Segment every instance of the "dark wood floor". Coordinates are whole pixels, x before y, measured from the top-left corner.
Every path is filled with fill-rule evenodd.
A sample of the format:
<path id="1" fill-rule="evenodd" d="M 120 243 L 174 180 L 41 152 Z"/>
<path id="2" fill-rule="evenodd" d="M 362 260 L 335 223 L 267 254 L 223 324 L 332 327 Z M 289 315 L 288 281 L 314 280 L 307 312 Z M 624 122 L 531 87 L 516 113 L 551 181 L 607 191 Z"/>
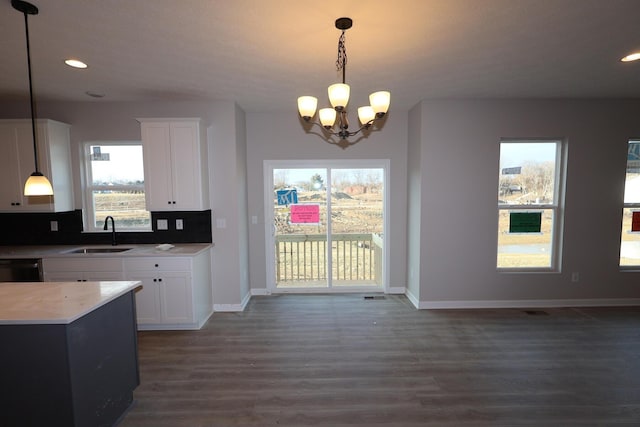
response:
<path id="1" fill-rule="evenodd" d="M 640 425 L 640 308 L 550 309 L 528 315 L 524 310 L 468 310 L 418 311 L 401 295 L 371 300 L 359 295 L 291 295 L 253 298 L 244 313 L 215 313 L 203 330 L 191 332 L 140 332 L 139 337 L 141 384 L 135 392 L 136 404 L 121 423 L 121 427 L 144 426 L 333 426 L 593 426 Z"/>

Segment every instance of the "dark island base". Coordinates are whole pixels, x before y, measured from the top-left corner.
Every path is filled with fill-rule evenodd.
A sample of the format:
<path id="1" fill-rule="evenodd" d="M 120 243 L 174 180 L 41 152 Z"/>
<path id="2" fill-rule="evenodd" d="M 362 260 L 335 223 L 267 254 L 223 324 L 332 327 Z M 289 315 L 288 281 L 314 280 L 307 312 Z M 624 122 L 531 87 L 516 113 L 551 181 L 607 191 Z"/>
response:
<path id="1" fill-rule="evenodd" d="M 139 383 L 134 291 L 131 291 L 67 325 L 34 324 L 30 325 L 1 325 L 0 377 L 3 383 L 0 392 L 0 426 L 113 426 L 133 402 L 133 391 Z"/>

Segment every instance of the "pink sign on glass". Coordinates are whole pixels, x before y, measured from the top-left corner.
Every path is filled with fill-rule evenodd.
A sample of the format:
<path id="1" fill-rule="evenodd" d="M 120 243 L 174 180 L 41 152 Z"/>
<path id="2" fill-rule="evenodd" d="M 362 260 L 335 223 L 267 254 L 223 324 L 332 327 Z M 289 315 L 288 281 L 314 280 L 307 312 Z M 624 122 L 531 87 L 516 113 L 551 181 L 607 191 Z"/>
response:
<path id="1" fill-rule="evenodd" d="M 317 204 L 294 204 L 290 206 L 290 222 L 298 224 L 316 224 L 320 222 L 320 206 Z"/>

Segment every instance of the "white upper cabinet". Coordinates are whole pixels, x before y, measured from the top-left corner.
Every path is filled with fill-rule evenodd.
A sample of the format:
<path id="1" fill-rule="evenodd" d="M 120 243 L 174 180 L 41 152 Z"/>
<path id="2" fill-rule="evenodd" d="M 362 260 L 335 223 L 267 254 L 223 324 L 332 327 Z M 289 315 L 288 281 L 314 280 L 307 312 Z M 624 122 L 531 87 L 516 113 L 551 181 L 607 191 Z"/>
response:
<path id="1" fill-rule="evenodd" d="M 206 156 L 206 144 L 203 140 L 204 132 L 201 128 L 200 119 L 137 119 L 141 124 L 145 181 L 145 191 L 147 210 L 152 211 L 183 210 L 201 210 L 208 209 Z"/>
<path id="2" fill-rule="evenodd" d="M 51 181 L 54 191 L 54 196 L 23 196 L 24 185 L 29 175 L 35 171 L 31 120 L 0 120 L 0 179 L 2 183 L 0 187 L 0 212 L 42 212 L 69 211 L 74 209 L 70 155 L 70 146 L 69 125 L 51 120 L 37 120 L 36 128 L 37 136 L 39 170 Z"/>

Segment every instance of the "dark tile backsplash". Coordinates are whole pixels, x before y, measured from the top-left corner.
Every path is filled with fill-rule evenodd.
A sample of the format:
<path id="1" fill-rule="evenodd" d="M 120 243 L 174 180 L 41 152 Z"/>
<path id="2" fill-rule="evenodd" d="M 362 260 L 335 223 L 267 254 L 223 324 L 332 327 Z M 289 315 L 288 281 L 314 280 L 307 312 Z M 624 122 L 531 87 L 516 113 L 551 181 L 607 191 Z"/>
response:
<path id="1" fill-rule="evenodd" d="M 57 213 L 8 213 L 0 214 L 0 245 L 16 245 L 105 244 L 111 244 L 111 232 L 83 233 L 82 210 Z M 188 243 L 212 243 L 211 210 L 204 211 L 189 211 L 151 212 L 153 232 L 119 232 L 117 221 L 115 226 L 118 244 Z M 166 219 L 168 224 L 168 230 L 157 230 L 157 219 Z M 176 219 L 183 219 L 183 230 L 175 230 Z M 51 231 L 50 221 L 58 221 L 58 231 Z"/>

